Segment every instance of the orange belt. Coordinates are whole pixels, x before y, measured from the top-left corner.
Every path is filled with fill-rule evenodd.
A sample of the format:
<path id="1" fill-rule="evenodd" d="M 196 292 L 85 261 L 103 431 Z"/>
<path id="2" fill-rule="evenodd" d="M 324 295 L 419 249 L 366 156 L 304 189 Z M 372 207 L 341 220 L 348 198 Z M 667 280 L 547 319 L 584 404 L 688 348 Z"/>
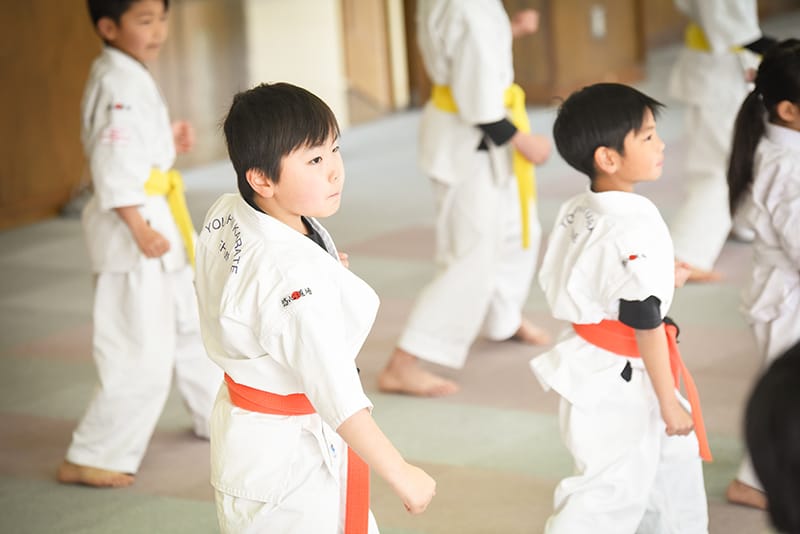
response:
<path id="1" fill-rule="evenodd" d="M 674 324 L 664 323 L 669 352 L 670 366 L 676 389 L 680 389 L 680 381 L 682 377 L 691 408 L 695 433 L 698 439 L 700 455 L 703 460 L 711 461 L 712 457 L 706 434 L 700 403 L 699 395 L 693 379 L 682 359 L 677 344 L 677 328 Z M 640 356 L 634 329 L 618 321 L 604 320 L 599 323 L 593 324 L 572 324 L 573 328 L 580 337 L 591 344 L 622 356 L 639 358 Z"/>
<path id="2" fill-rule="evenodd" d="M 235 406 L 251 411 L 268 414 L 293 416 L 298 415 L 305 415 L 317 413 L 305 394 L 279 395 L 236 383 L 226 372 L 225 379 L 231 401 Z M 369 490 L 369 466 L 348 446 L 347 487 L 345 518 L 345 534 L 366 534 L 368 530 Z"/>

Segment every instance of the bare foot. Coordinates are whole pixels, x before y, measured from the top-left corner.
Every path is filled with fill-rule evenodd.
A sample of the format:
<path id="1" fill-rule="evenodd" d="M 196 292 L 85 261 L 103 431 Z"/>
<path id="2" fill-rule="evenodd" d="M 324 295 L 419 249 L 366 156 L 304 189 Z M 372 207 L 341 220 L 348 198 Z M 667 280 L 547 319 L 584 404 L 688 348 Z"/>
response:
<path id="1" fill-rule="evenodd" d="M 422 368 L 416 357 L 397 347 L 388 364 L 380 374 L 378 378 L 378 387 L 380 391 L 426 397 L 435 397 L 451 395 L 459 390 L 458 385 L 454 382 L 434 374 Z"/>
<path id="2" fill-rule="evenodd" d="M 729 485 L 726 492 L 726 497 L 729 503 L 755 508 L 762 510 L 767 510 L 767 499 L 765 493 L 738 480 L 734 479 Z"/>
<path id="3" fill-rule="evenodd" d="M 74 464 L 65 460 L 59 468 L 57 475 L 57 480 L 62 483 L 71 484 L 80 484 L 102 488 L 118 488 L 130 486 L 134 481 L 134 476 L 129 474 Z"/>
<path id="4" fill-rule="evenodd" d="M 512 339 L 525 343 L 533 345 L 546 345 L 551 343 L 551 337 L 546 331 L 538 327 L 526 319 L 523 318 L 520 326 L 516 333 L 512 337 Z"/>
<path id="5" fill-rule="evenodd" d="M 710 283 L 720 281 L 723 277 L 721 273 L 712 270 L 708 271 L 697 268 L 698 267 L 689 266 L 690 272 L 686 282 L 701 283 Z"/>

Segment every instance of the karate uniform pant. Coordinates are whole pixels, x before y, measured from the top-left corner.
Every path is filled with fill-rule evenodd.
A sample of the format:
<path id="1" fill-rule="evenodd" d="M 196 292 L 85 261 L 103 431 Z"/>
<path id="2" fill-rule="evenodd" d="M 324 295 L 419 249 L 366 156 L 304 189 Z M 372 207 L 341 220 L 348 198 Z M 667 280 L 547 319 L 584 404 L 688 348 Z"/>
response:
<path id="1" fill-rule="evenodd" d="M 766 356 L 762 370 L 765 371 L 773 361 L 800 340 L 800 321 L 797 316 L 800 311 L 798 304 L 798 295 L 789 298 L 794 300 L 794 306 L 788 306 L 789 310 L 783 312 L 772 321 L 765 323 L 755 323 L 751 325 L 754 336 L 760 353 Z M 753 468 L 749 455 L 746 454 L 740 466 L 736 479 L 763 492 L 763 488 Z"/>
<path id="2" fill-rule="evenodd" d="M 674 217 L 670 226 L 676 258 L 702 270 L 712 270 L 731 229 L 732 225 L 729 207 L 727 179 L 728 158 L 732 141 L 733 126 L 738 109 L 725 109 L 713 106 L 704 107 L 689 105 L 684 126 L 687 142 L 685 165 L 686 198 Z"/>
<path id="3" fill-rule="evenodd" d="M 631 382 L 627 383 L 620 378 L 621 386 L 589 407 L 578 408 L 562 398 L 560 409 L 560 422 L 562 437 L 574 460 L 576 474 L 561 481 L 555 490 L 555 511 L 546 524 L 545 534 L 706 534 L 708 530 L 707 504 L 697 439 L 693 433 L 687 436 L 667 436 L 656 398 L 644 369 L 634 370 Z"/>
<path id="4" fill-rule="evenodd" d="M 424 360 L 453 368 L 463 368 L 469 348 L 481 331 L 490 339 L 501 340 L 511 338 L 521 324 L 523 307 L 528 295 L 535 270 L 541 235 L 535 204 L 530 207 L 530 247 L 522 249 L 519 199 L 515 177 L 510 177 L 500 186 L 491 172 L 488 154 L 476 150 L 475 157 L 465 163 L 463 178 L 452 185 L 433 180 L 437 211 L 436 228 L 436 250 L 437 274 L 419 295 L 398 345 L 402 349 Z"/>
<path id="5" fill-rule="evenodd" d="M 71 463 L 126 473 L 136 473 L 171 388 L 173 367 L 178 389 L 192 417 L 195 435 L 207 438 L 212 407 L 222 378 L 221 370 L 207 357 L 199 332 L 199 320 L 191 266 L 175 272 L 164 272 L 159 260 L 143 260 L 140 269 L 127 273 L 100 273 L 95 282 L 93 353 L 99 379 L 99 384 L 86 412 L 74 433 L 66 458 Z"/>
<path id="6" fill-rule="evenodd" d="M 342 534 L 344 530 L 346 499 L 346 484 L 336 480 L 320 455 L 319 444 L 311 434 L 305 434 L 300 442 L 300 453 L 305 458 L 319 458 L 319 462 L 309 461 L 296 462 L 286 489 L 278 502 L 265 502 L 238 497 L 215 489 L 215 501 L 221 534 L 256 534 L 269 533 L 292 534 Z M 368 534 L 379 534 L 378 526 L 370 509 L 368 517 Z M 347 460 L 345 455 L 339 466 L 339 478 L 346 481 Z M 264 454 L 270 454 L 267 447 Z"/>

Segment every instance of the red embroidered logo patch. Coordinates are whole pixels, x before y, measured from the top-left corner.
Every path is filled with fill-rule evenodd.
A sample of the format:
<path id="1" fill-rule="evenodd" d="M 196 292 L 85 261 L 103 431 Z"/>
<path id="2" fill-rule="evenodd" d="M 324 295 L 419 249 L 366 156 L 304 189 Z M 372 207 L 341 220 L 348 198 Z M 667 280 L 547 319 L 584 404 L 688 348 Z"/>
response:
<path id="1" fill-rule="evenodd" d="M 622 265 L 626 267 L 629 262 L 642 258 L 640 259 L 643 259 L 647 257 L 643 254 L 631 254 L 625 258 L 622 259 Z"/>
<path id="2" fill-rule="evenodd" d="M 292 292 L 289 296 L 284 297 L 280 300 L 283 307 L 287 307 L 289 305 L 294 301 L 299 299 L 304 296 L 312 294 L 311 288 L 304 288 Z"/>

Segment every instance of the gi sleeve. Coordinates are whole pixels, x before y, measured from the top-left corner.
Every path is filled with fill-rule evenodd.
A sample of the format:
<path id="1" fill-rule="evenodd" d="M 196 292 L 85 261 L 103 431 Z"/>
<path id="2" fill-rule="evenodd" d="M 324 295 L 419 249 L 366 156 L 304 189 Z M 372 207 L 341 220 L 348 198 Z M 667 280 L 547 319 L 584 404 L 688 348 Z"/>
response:
<path id="1" fill-rule="evenodd" d="M 145 125 L 142 119 L 146 114 L 146 103 L 138 98 L 135 89 L 114 81 L 103 79 L 94 99 L 89 103 L 92 107 L 89 117 L 89 123 L 85 125 L 84 143 L 95 192 L 102 210 L 108 210 L 118 207 L 144 204 L 145 199 L 144 186 L 150 172 L 152 162 L 147 159 Z"/>
<path id="2" fill-rule="evenodd" d="M 312 404 L 325 422 L 336 429 L 348 418 L 363 408 L 371 409 L 372 405 L 363 390 L 354 360 L 360 349 L 360 342 L 354 343 L 351 333 L 353 328 L 341 303 L 342 296 L 338 287 L 320 276 L 307 277 L 293 273 L 291 280 L 281 284 L 282 298 L 281 318 L 276 322 L 261 325 L 259 334 L 262 345 L 270 356 L 287 368 L 301 386 Z"/>
<path id="3" fill-rule="evenodd" d="M 793 165 L 789 164 L 780 165 L 775 171 L 778 175 L 773 179 L 773 183 L 781 185 L 780 192 L 770 194 L 770 204 L 768 208 L 770 212 L 774 228 L 779 240 L 781 248 L 796 268 L 800 271 L 800 241 L 797 230 L 800 226 L 800 182 L 797 178 L 800 174 L 800 161 Z"/>
<path id="4" fill-rule="evenodd" d="M 446 28 L 445 42 L 449 48 L 448 55 L 452 60 L 450 86 L 454 98 L 458 105 L 458 114 L 468 123 L 477 125 L 491 123 L 501 120 L 507 115 L 504 105 L 504 93 L 510 81 L 504 71 L 503 60 L 497 57 L 504 52 L 497 44 L 497 27 L 496 20 L 489 16 L 482 16 L 482 9 L 465 9 Z M 510 50 L 504 53 L 509 54 Z"/>
<path id="5" fill-rule="evenodd" d="M 506 144 L 517 131 L 517 129 L 509 119 L 504 118 L 497 122 L 481 124 L 478 125 L 485 135 L 487 137 L 491 140 L 494 145 L 499 146 Z"/>
<path id="6" fill-rule="evenodd" d="M 743 46 L 752 52 L 763 56 L 767 51 L 778 43 L 777 39 L 769 36 L 763 36 L 758 39 L 752 42 L 746 44 Z"/>
<path id="7" fill-rule="evenodd" d="M 621 299 L 619 306 L 619 321 L 626 325 L 639 330 L 646 330 L 656 328 L 663 322 L 660 311 L 661 300 L 652 295 L 643 301 L 633 301 Z"/>
<path id="8" fill-rule="evenodd" d="M 662 303 L 671 301 L 674 288 L 674 259 L 661 248 L 669 243 L 663 243 L 654 235 L 648 236 L 646 230 L 634 229 L 625 233 L 606 245 L 603 256 L 604 271 L 599 278 L 601 290 L 600 300 L 612 307 L 619 305 L 619 320 L 635 328 L 647 329 L 657 327 L 667 310 L 662 310 Z M 638 302 L 643 304 L 629 304 Z"/>

